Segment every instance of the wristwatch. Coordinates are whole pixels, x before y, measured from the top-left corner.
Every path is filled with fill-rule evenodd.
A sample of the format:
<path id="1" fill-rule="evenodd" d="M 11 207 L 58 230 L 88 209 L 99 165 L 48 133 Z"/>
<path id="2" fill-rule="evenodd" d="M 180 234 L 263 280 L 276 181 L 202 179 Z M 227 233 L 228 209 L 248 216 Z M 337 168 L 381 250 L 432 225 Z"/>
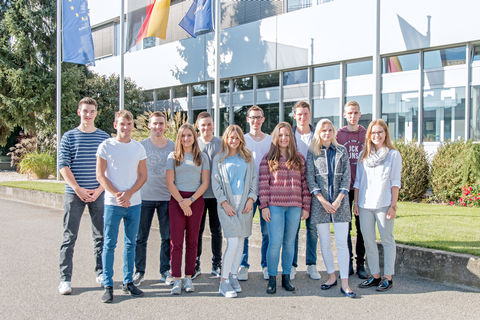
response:
<path id="1" fill-rule="evenodd" d="M 190 198 L 190 199 L 192 203 L 196 200 L 195 199 L 192 195 Z"/>

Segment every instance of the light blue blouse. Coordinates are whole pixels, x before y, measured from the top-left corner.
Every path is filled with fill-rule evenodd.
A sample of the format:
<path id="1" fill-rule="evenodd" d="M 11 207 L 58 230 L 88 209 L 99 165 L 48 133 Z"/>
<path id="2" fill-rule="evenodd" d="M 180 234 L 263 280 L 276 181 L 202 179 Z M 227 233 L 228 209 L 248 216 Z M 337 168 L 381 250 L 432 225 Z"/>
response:
<path id="1" fill-rule="evenodd" d="M 226 157 L 224 161 L 233 196 L 234 195 L 242 195 L 244 190 L 245 182 L 245 178 L 247 169 L 247 165 L 246 161 L 238 155 Z"/>

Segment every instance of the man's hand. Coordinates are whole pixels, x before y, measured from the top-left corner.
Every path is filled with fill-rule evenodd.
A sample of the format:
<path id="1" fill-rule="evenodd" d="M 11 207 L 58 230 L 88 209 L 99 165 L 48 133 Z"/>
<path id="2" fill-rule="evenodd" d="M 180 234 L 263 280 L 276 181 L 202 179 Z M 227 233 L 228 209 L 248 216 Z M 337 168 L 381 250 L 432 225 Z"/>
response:
<path id="1" fill-rule="evenodd" d="M 83 188 L 79 186 L 74 189 L 74 190 L 78 197 L 84 202 L 90 202 L 95 201 L 96 198 L 93 197 L 95 190 L 91 190 Z"/>
<path id="2" fill-rule="evenodd" d="M 115 194 L 117 203 L 121 206 L 124 207 L 129 207 L 130 205 L 130 199 L 132 195 L 129 191 L 124 191 L 126 192 L 118 192 Z"/>

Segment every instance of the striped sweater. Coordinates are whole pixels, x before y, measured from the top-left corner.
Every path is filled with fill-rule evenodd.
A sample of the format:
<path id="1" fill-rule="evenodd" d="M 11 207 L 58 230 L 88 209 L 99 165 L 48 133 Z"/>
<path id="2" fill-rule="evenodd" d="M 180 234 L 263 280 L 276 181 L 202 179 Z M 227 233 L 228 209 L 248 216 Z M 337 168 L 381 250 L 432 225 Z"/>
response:
<path id="1" fill-rule="evenodd" d="M 286 159 L 283 157 L 280 158 L 279 169 L 274 172 L 269 172 L 268 162 L 265 155 L 260 163 L 259 176 L 259 188 L 260 210 L 271 206 L 294 207 L 299 207 L 309 212 L 310 211 L 311 197 L 309 190 L 306 183 L 305 166 L 305 159 L 299 152 L 299 156 L 303 159 L 303 168 L 301 171 L 297 170 L 288 170 L 286 163 Z"/>
<path id="2" fill-rule="evenodd" d="M 65 167 L 69 167 L 80 187 L 88 189 L 94 189 L 98 188 L 99 184 L 96 178 L 96 153 L 99 145 L 105 140 L 109 138 L 109 135 L 101 129 L 96 129 L 96 131 L 89 133 L 82 132 L 77 127 L 63 134 L 60 145 L 60 156 L 58 162 L 58 169 Z M 67 183 L 65 192 L 71 194 L 75 193 L 71 187 Z"/>

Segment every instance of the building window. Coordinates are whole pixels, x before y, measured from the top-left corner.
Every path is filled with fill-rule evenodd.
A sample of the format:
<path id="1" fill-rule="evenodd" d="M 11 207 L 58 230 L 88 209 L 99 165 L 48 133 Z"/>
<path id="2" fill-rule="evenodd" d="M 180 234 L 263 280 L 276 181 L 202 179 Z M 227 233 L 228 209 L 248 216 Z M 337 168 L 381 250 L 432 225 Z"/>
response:
<path id="1" fill-rule="evenodd" d="M 479 141 L 480 139 L 480 86 L 476 85 L 478 86 L 472 86 L 471 91 L 471 106 L 470 125 L 471 127 L 470 138 L 475 141 Z"/>
<path id="2" fill-rule="evenodd" d="M 193 96 L 202 96 L 207 94 L 207 84 L 205 83 L 201 83 L 203 84 L 197 84 L 192 86 L 193 92 Z"/>
<path id="3" fill-rule="evenodd" d="M 225 130 L 229 125 L 229 111 L 227 107 L 223 107 L 219 109 L 220 119 L 219 126 L 220 132 L 220 136 L 222 136 Z"/>
<path id="4" fill-rule="evenodd" d="M 166 100 L 170 99 L 170 89 L 168 88 L 160 88 L 155 90 L 157 100 Z"/>
<path id="5" fill-rule="evenodd" d="M 92 36 L 94 47 L 94 53 L 95 59 L 114 55 L 114 37 L 115 33 L 114 28 L 114 23 L 97 28 L 92 31 Z"/>
<path id="6" fill-rule="evenodd" d="M 303 70 L 299 70 L 284 72 L 284 76 L 283 85 L 289 85 L 307 83 L 308 77 L 308 70 L 306 69 L 301 69 Z"/>
<path id="7" fill-rule="evenodd" d="M 257 78 L 257 88 L 259 89 L 273 87 L 278 87 L 279 85 L 279 74 L 277 71 L 276 73 L 272 73 L 263 75 L 258 75 Z"/>
<path id="8" fill-rule="evenodd" d="M 287 0 L 287 12 L 295 11 L 300 9 L 307 8 L 312 6 L 312 0 L 291 0 Z M 313 0 L 315 2 L 318 0 Z"/>
<path id="9" fill-rule="evenodd" d="M 382 94 L 382 117 L 387 123 L 392 140 L 408 142 L 413 141 L 418 141 L 418 91 L 411 91 L 409 92 L 402 92 L 386 93 Z"/>
<path id="10" fill-rule="evenodd" d="M 330 120 L 334 125 L 337 129 L 341 126 L 340 121 L 339 106 L 340 98 L 329 98 L 325 99 L 313 99 L 313 123 L 316 124 L 320 120 L 325 118 Z"/>
<path id="11" fill-rule="evenodd" d="M 424 52 L 424 69 L 432 69 L 446 67 L 448 66 L 465 64 L 466 58 L 466 49 L 465 45 L 460 47 L 450 48 L 431 51 Z"/>
<path id="12" fill-rule="evenodd" d="M 263 109 L 265 120 L 262 126 L 262 131 L 268 134 L 271 134 L 276 125 L 278 124 L 279 120 L 279 104 L 277 103 L 273 103 L 269 104 L 262 104 L 258 105 Z M 246 129 L 249 130 L 249 128 Z"/>
<path id="13" fill-rule="evenodd" d="M 253 77 L 250 76 L 250 77 L 239 78 L 233 79 L 233 84 L 235 93 L 237 91 L 252 90 L 253 88 Z"/>
<path id="14" fill-rule="evenodd" d="M 354 76 L 364 75 L 373 73 L 372 72 L 373 68 L 372 60 L 366 60 L 362 61 L 347 63 L 346 66 L 346 73 L 347 77 Z"/>
<path id="15" fill-rule="evenodd" d="M 174 90 L 174 97 L 177 98 L 187 97 L 187 86 L 181 86 L 179 87 L 175 87 Z"/>
<path id="16" fill-rule="evenodd" d="M 367 128 L 370 123 L 372 120 L 372 95 L 360 95 L 358 96 L 347 96 L 343 104 L 346 104 L 346 102 L 353 100 L 358 102 L 360 106 L 361 114 L 362 112 L 359 124 Z"/>
<path id="17" fill-rule="evenodd" d="M 419 53 L 408 54 L 388 57 L 382 58 L 382 73 L 389 73 L 406 71 L 417 70 L 419 69 Z"/>
<path id="18" fill-rule="evenodd" d="M 249 129 L 246 121 L 247 113 L 248 109 L 252 106 L 235 106 L 234 109 L 234 124 L 239 125 L 245 134 L 246 133 L 247 133 Z"/>

